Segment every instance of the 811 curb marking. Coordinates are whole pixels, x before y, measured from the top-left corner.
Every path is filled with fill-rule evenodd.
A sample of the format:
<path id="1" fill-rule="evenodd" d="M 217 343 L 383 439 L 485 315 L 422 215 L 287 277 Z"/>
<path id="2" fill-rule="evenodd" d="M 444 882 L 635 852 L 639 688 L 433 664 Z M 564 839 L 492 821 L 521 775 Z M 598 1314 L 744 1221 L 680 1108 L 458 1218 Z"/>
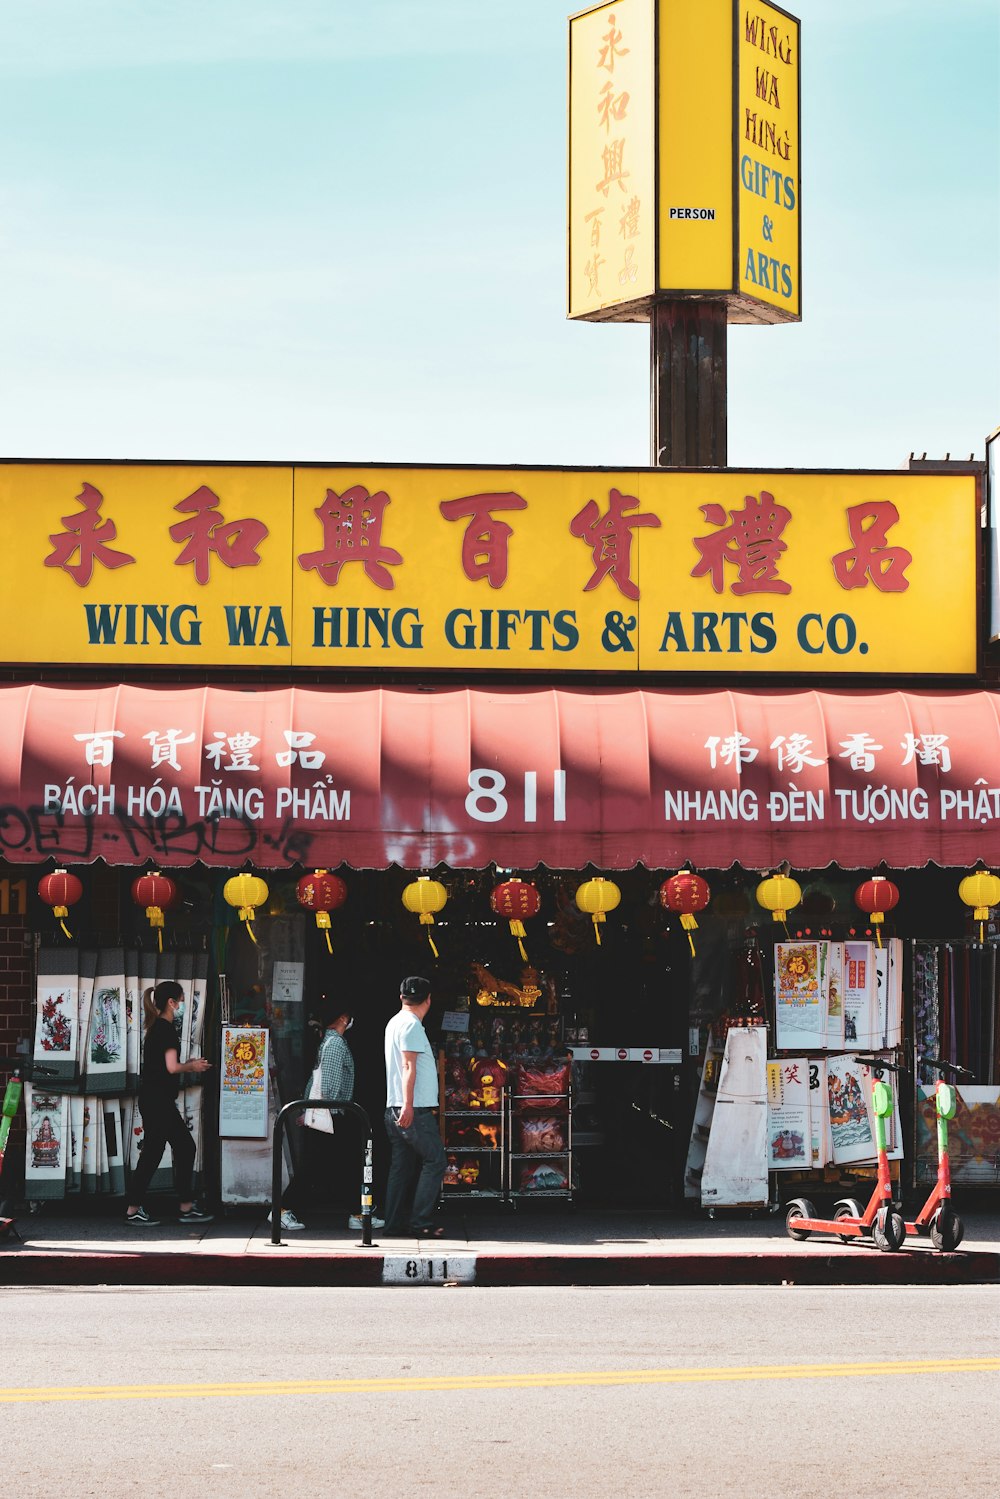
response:
<path id="1" fill-rule="evenodd" d="M 412 1285 L 443 1284 L 447 1282 L 474 1283 L 476 1276 L 476 1254 L 456 1254 L 445 1257 L 433 1257 L 397 1255 L 386 1256 L 383 1263 L 382 1284 Z"/>

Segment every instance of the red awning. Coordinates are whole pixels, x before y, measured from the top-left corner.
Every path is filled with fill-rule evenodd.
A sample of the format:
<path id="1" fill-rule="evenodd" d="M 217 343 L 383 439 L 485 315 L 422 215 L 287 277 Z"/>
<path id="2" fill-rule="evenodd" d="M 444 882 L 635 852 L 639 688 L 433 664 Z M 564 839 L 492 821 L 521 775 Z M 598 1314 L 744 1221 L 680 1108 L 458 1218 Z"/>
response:
<path id="1" fill-rule="evenodd" d="M 0 688 L 0 853 L 13 863 L 104 859 L 113 864 L 305 865 L 422 868 L 437 864 L 625 868 L 637 864 L 765 867 L 787 858 L 796 867 L 845 866 L 1000 863 L 1000 696 L 985 692 L 763 692 L 537 689 L 166 689 L 124 685 L 98 688 L 21 686 Z"/>

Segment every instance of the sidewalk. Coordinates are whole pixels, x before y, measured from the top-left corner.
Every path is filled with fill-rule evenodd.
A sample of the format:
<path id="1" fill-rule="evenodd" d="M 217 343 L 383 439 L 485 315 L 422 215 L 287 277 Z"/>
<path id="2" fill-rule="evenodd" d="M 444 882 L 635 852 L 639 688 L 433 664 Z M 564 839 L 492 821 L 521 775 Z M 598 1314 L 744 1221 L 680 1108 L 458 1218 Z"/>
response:
<path id="1" fill-rule="evenodd" d="M 931 1284 L 1000 1282 L 1000 1211 L 963 1211 L 967 1236 L 957 1253 L 937 1254 L 926 1240 L 909 1239 L 898 1253 L 881 1253 L 871 1245 L 818 1238 L 796 1243 L 785 1234 L 783 1217 L 719 1216 L 712 1220 L 697 1212 L 595 1210 L 537 1203 L 504 1210 L 477 1204 L 450 1204 L 440 1219 L 446 1235 L 439 1240 L 378 1239 L 367 1249 L 346 1226 L 346 1215 L 312 1214 L 305 1232 L 285 1233 L 281 1245 L 272 1247 L 266 1209 L 236 1209 L 199 1229 L 179 1225 L 165 1212 L 160 1228 L 128 1229 L 119 1214 L 68 1213 L 61 1202 L 16 1220 L 25 1242 L 0 1245 L 0 1285 L 55 1284 L 208 1284 L 317 1286 L 361 1286 L 390 1284 L 564 1285 L 573 1284 Z"/>

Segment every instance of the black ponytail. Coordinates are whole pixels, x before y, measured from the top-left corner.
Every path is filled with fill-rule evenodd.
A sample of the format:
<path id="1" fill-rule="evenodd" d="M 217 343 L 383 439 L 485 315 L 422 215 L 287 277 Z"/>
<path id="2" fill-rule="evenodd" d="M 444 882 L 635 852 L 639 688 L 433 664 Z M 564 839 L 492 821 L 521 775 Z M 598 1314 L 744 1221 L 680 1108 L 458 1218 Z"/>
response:
<path id="1" fill-rule="evenodd" d="M 182 986 L 174 980 L 166 980 L 144 991 L 143 1002 L 146 1035 L 157 1020 L 163 1018 L 163 1011 L 169 1001 L 182 999 L 184 994 Z"/>

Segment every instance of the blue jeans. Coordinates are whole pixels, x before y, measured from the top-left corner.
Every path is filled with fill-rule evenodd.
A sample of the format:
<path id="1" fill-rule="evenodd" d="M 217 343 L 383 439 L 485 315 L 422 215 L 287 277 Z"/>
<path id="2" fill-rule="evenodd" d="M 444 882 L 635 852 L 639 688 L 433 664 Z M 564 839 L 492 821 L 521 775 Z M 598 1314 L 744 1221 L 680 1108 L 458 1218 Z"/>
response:
<path id="1" fill-rule="evenodd" d="M 416 1108 L 413 1112 L 413 1123 L 403 1131 L 395 1120 L 399 1109 L 387 1108 L 385 1112 L 385 1127 L 391 1146 L 391 1159 L 386 1192 L 386 1233 L 404 1233 L 408 1227 L 418 1231 L 432 1226 L 446 1166 L 446 1157 L 436 1118 L 436 1111 L 430 1108 Z"/>

